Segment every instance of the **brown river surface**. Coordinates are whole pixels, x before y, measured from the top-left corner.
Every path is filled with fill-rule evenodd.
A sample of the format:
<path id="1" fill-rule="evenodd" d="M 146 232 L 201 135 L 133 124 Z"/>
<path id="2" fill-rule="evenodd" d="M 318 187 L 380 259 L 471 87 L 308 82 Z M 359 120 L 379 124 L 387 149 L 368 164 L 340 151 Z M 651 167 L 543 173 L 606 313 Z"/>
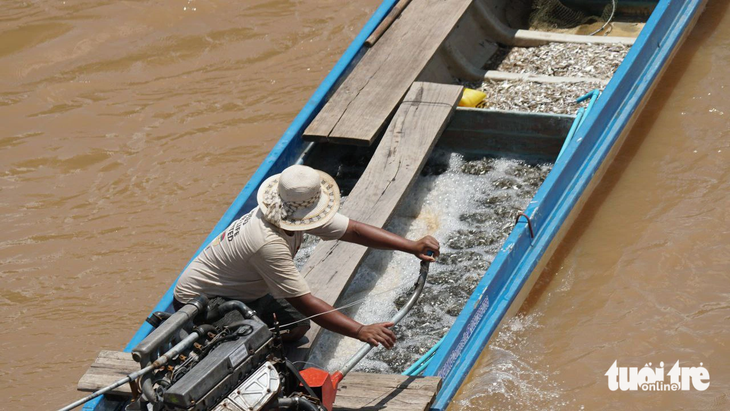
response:
<path id="1" fill-rule="evenodd" d="M 489 348 L 485 350 L 450 409 L 457 410 L 730 410 L 730 190 L 730 28 L 728 1 L 712 1 L 667 71 L 602 181 L 540 277 L 517 316 L 504 326 Z M 652 392 L 610 391 L 605 374 L 616 360 L 619 366 L 640 367 L 652 362 L 652 369 L 664 361 L 666 375 L 677 360 L 684 367 L 706 367 L 711 379 L 707 391 Z"/>
<path id="2" fill-rule="evenodd" d="M 0 382 L 1 410 L 54 409 L 79 397 L 74 385 L 99 350 L 123 347 L 373 11 L 381 1 L 181 0 L 124 2 L 95 0 L 41 2 L 6 0 L 0 10 L 0 302 Z M 730 352 L 729 341 L 730 289 L 728 238 L 728 99 L 724 89 L 730 87 L 730 16 L 719 0 L 711 5 L 661 84 L 611 170 L 549 266 L 517 320 L 511 321 L 492 349 L 488 349 L 457 402 L 458 409 L 588 409 L 615 408 L 730 409 Z M 603 374 L 616 358 L 620 365 L 640 366 L 649 361 L 681 362 L 690 366 L 704 362 L 712 377 L 708 391 L 667 394 L 609 392 Z"/>

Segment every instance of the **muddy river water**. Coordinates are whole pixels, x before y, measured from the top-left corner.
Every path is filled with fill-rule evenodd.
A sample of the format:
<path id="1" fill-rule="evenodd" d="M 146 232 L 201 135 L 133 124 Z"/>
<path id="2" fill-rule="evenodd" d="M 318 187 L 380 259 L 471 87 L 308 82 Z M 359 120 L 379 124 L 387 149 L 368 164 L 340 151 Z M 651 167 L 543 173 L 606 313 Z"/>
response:
<path id="1" fill-rule="evenodd" d="M 78 397 L 76 382 L 100 349 L 122 348 L 373 11 L 381 1 L 179 0 L 124 2 L 89 0 L 42 2 L 7 0 L 0 7 L 0 324 L 0 409 L 53 409 Z M 455 404 L 457 409 L 601 409 L 610 405 L 623 408 L 727 409 L 730 405 L 730 283 L 728 241 L 728 161 L 730 66 L 730 18 L 724 0 L 712 2 L 656 92 L 615 163 L 545 272 L 519 316 L 505 327 L 492 348 L 488 349 Z M 712 376 L 708 391 L 652 394 L 610 392 L 603 375 L 614 360 L 631 367 L 659 360 L 696 366 L 702 361 Z"/>

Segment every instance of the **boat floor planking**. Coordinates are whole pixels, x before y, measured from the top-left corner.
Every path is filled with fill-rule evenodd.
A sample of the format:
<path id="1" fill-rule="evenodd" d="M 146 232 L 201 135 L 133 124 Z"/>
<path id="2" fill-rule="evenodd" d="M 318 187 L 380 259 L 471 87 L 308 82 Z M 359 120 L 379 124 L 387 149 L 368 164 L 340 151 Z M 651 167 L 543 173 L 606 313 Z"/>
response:
<path id="1" fill-rule="evenodd" d="M 436 145 L 435 150 L 459 153 L 468 158 L 497 157 L 516 159 L 532 163 L 553 163 L 556 158 L 575 117 L 574 115 L 554 114 L 457 107 Z M 377 146 L 370 147 L 322 143 L 317 143 L 312 149 L 304 164 L 326 172 L 335 178 L 344 197 L 348 195 L 364 171 Z"/>
<path id="2" fill-rule="evenodd" d="M 348 200 L 341 206 L 341 212 L 352 219 L 378 227 L 384 227 L 413 184 L 450 119 L 462 94 L 463 86 L 416 82 L 411 87 L 369 162 L 367 167 L 349 194 Z M 317 297 L 332 305 L 337 303 L 368 252 L 368 248 L 356 244 L 338 241 L 319 242 L 301 272 Z M 306 335 L 306 341 L 300 348 L 289 353 L 291 361 L 304 360 L 321 329 L 317 324 L 312 324 Z"/>
<path id="3" fill-rule="evenodd" d="M 598 83 L 604 87 L 610 80 L 590 77 L 573 77 L 559 76 L 539 75 L 527 73 L 522 73 L 506 72 L 494 70 L 487 70 L 483 77 L 484 80 L 503 81 L 523 81 L 543 83 Z"/>
<path id="4" fill-rule="evenodd" d="M 333 411 L 374 411 L 378 410 L 407 411 L 428 410 L 432 404 L 441 385 L 441 379 L 437 377 L 409 377 L 398 374 L 372 374 L 356 372 L 352 372 L 345 377 L 339 385 Z"/>

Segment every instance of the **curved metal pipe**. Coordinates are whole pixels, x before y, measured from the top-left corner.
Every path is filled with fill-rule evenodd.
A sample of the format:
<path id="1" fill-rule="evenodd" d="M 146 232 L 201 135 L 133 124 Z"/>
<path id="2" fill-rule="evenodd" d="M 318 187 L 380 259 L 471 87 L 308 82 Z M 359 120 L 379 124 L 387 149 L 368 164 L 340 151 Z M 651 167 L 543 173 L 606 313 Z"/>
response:
<path id="1" fill-rule="evenodd" d="M 391 318 L 390 322 L 396 324 L 402 320 L 411 310 L 419 298 L 425 285 L 429 269 L 430 262 L 422 261 L 420 265 L 420 271 L 418 279 L 416 283 L 414 292 L 404 306 Z M 341 369 L 332 375 L 332 379 L 335 387 L 352 369 L 358 363 L 368 354 L 373 347 L 368 344 L 364 344 L 357 353 L 350 358 Z"/>
<path id="2" fill-rule="evenodd" d="M 139 384 L 142 395 L 147 401 L 152 403 L 157 404 L 160 400 L 155 392 L 151 378 L 151 374 L 144 374 L 140 379 L 140 384 Z"/>

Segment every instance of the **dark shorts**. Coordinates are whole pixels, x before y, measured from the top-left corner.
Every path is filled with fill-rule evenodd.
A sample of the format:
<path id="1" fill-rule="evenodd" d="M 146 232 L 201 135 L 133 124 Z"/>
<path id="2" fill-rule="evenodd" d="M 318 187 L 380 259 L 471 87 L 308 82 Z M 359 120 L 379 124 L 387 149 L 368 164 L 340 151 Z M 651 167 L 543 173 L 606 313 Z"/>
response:
<path id="1" fill-rule="evenodd" d="M 256 312 L 260 319 L 270 327 L 274 327 L 274 315 L 275 315 L 282 330 L 287 330 L 302 326 L 310 327 L 310 320 L 305 320 L 305 316 L 299 312 L 284 299 L 276 299 L 267 294 L 267 295 L 251 302 L 245 304 L 250 308 Z M 175 310 L 180 309 L 184 304 L 175 299 L 172 304 Z"/>

